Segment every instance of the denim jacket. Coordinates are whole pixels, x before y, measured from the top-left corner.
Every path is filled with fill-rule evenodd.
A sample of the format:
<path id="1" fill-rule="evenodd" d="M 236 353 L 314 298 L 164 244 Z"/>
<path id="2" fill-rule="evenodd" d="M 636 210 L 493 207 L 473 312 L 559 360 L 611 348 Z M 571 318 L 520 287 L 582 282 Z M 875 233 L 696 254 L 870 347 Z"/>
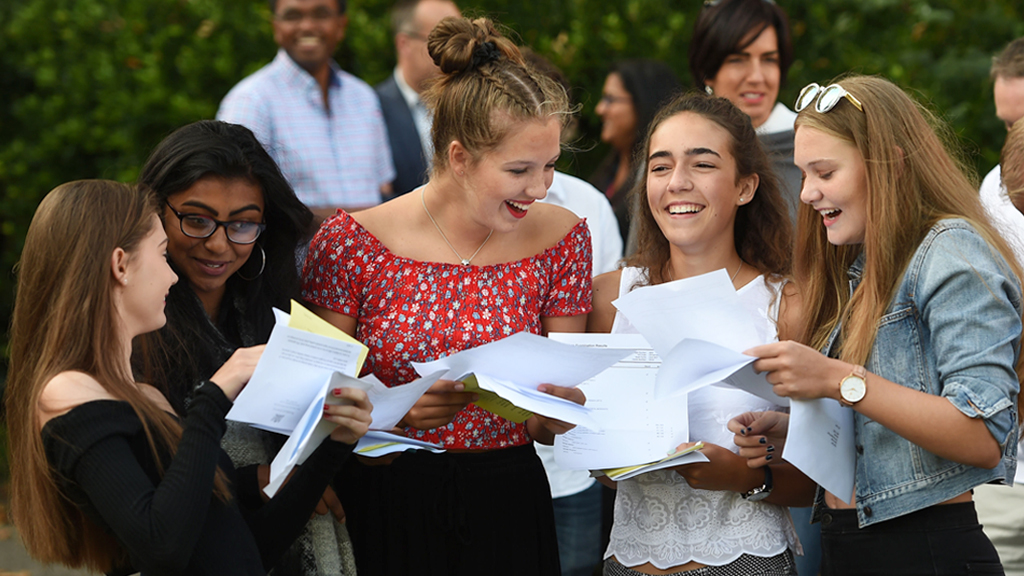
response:
<path id="1" fill-rule="evenodd" d="M 865 369 L 897 384 L 944 397 L 969 418 L 982 418 L 1004 452 L 1000 463 L 991 470 L 961 464 L 938 457 L 855 411 L 856 505 L 861 528 L 935 505 L 986 482 L 1011 482 L 1016 468 L 1018 379 L 1014 370 L 1021 344 L 1022 322 L 1021 286 L 1005 262 L 966 221 L 946 219 L 933 226 L 915 252 L 889 306 L 879 322 L 876 338 Z M 851 292 L 860 283 L 863 266 L 863 253 L 849 270 Z M 834 330 L 823 352 L 833 352 L 839 329 Z"/>

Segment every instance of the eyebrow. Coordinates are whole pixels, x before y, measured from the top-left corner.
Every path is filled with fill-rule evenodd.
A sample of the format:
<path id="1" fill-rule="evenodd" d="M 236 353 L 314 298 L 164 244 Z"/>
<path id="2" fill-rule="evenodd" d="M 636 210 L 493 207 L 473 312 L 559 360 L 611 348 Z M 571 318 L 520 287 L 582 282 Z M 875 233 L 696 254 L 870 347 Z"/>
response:
<path id="1" fill-rule="evenodd" d="M 704 147 L 698 147 L 687 149 L 684 154 L 687 156 L 695 156 L 709 154 L 721 158 L 721 155 L 712 149 Z M 654 160 L 660 158 L 670 157 L 673 155 L 668 151 L 660 150 L 653 153 L 649 156 L 648 161 Z"/>
<path id="2" fill-rule="evenodd" d="M 220 213 L 211 207 L 203 203 L 196 200 L 182 202 L 182 206 L 190 206 L 202 209 L 214 214 L 218 214 Z M 250 204 L 229 212 L 228 216 L 234 216 L 243 212 L 254 210 L 258 212 L 262 212 L 262 210 L 257 204 Z"/>

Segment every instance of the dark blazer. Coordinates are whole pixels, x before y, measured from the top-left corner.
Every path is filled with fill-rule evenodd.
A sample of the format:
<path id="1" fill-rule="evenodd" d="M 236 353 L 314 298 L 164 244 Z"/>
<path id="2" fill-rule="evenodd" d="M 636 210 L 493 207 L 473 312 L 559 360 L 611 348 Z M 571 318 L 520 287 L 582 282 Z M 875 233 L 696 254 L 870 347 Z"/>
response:
<path id="1" fill-rule="evenodd" d="M 427 164 L 418 133 L 410 110 L 398 87 L 393 75 L 375 87 L 379 98 L 386 126 L 396 174 L 393 184 L 394 196 L 404 194 L 425 183 L 427 179 Z"/>

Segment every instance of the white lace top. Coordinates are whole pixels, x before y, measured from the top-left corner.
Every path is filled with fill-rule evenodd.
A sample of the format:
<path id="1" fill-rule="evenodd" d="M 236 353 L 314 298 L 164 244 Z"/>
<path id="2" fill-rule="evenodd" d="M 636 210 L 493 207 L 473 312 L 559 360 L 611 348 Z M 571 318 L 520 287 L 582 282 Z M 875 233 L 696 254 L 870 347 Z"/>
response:
<path id="1" fill-rule="evenodd" d="M 614 556 L 624 566 L 634 566 L 649 562 L 663 571 L 691 561 L 717 566 L 728 564 L 744 554 L 766 557 L 777 555 L 790 548 L 799 554 L 800 546 L 787 508 L 773 504 L 747 501 L 737 492 L 693 489 L 673 470 L 661 470 L 618 482 L 610 544 L 604 558 Z M 779 409 L 768 402 L 745 392 L 724 386 L 710 386 L 691 393 L 689 398 L 690 438 L 738 451 L 726 426 L 731 418 L 746 411 Z M 759 277 L 738 290 L 741 301 L 765 323 L 757 327 L 766 342 L 778 340 L 775 322 L 777 316 L 776 295 L 780 287 Z M 641 269 L 624 268 L 620 285 L 620 296 L 646 282 Z M 636 329 L 617 312 L 613 324 L 612 333 L 635 333 Z"/>

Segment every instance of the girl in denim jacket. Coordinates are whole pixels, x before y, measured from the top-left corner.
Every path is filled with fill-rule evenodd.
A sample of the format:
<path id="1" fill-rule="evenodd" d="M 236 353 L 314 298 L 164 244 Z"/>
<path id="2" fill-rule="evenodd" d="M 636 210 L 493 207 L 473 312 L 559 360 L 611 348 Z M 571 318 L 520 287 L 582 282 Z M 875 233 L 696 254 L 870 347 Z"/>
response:
<path id="1" fill-rule="evenodd" d="M 852 503 L 819 489 L 816 518 L 822 521 L 823 574 L 1003 574 L 998 557 L 977 521 L 970 489 L 983 483 L 1011 481 L 1016 464 L 1021 331 L 1021 270 L 1008 247 L 991 226 L 961 162 L 948 151 L 933 127 L 940 124 L 889 80 L 852 75 L 825 88 L 812 84 L 804 89 L 797 102 L 795 162 L 804 174 L 794 270 L 803 294 L 801 342 L 780 342 L 750 349 L 757 370 L 765 371 L 777 394 L 797 399 L 832 398 L 855 410 L 856 480 Z"/>

